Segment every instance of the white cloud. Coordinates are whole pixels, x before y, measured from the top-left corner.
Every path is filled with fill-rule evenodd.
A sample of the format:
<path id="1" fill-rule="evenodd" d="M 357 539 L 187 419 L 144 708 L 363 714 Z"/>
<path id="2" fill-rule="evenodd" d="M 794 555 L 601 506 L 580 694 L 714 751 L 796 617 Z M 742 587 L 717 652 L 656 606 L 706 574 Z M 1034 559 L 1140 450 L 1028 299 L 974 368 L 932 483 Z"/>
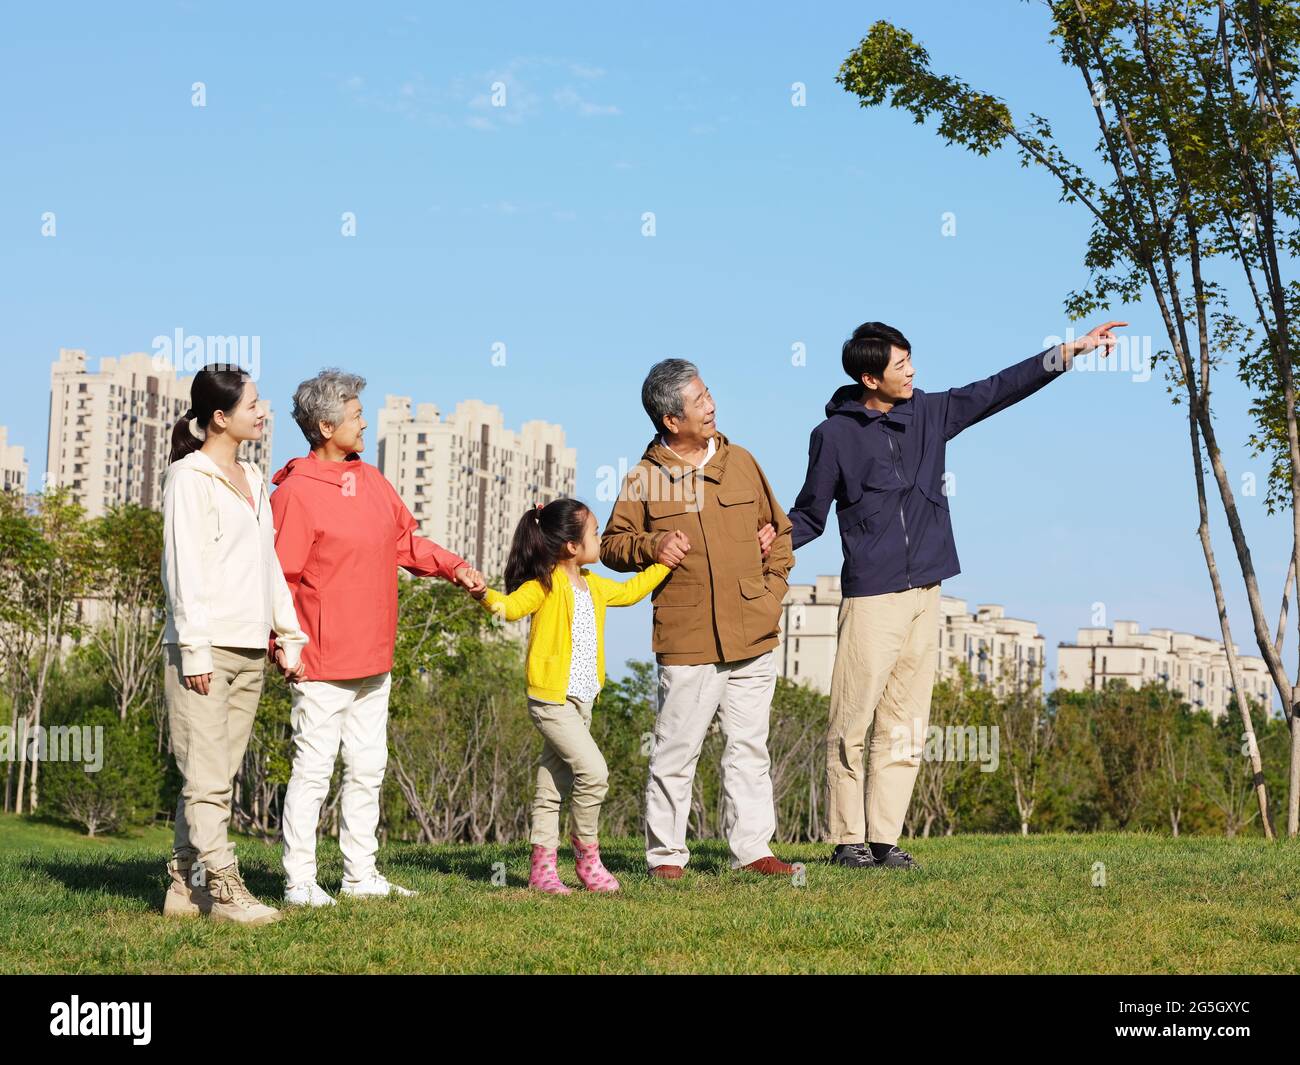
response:
<path id="1" fill-rule="evenodd" d="M 367 83 L 358 73 L 339 81 L 342 88 L 351 94 L 357 104 L 442 127 L 459 126 L 488 133 L 503 126 L 518 125 L 544 114 L 548 101 L 557 110 L 586 118 L 612 117 L 623 113 L 618 105 L 591 99 L 570 84 L 553 85 L 557 71 L 591 82 L 606 74 L 600 67 L 546 57 L 521 56 L 510 59 L 504 65 L 472 77 L 456 77 L 442 87 L 430 86 L 422 73 L 390 81 L 386 88 Z M 500 88 L 504 87 L 504 106 L 498 106 Z"/>
<path id="2" fill-rule="evenodd" d="M 571 86 L 564 86 L 556 91 L 553 96 L 554 101 L 562 107 L 573 110 L 585 117 L 593 117 L 617 115 L 621 114 L 621 110 L 615 105 L 597 104 L 585 98 Z"/>

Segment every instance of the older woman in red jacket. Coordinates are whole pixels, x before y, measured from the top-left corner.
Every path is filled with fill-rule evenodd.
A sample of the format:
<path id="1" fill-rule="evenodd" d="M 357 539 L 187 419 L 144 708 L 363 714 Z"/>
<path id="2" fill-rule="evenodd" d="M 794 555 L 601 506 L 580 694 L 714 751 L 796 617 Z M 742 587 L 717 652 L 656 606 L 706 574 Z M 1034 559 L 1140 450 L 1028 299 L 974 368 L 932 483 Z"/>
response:
<path id="1" fill-rule="evenodd" d="M 417 522 L 379 469 L 360 461 L 366 425 L 359 396 L 365 385 L 364 378 L 329 369 L 301 384 L 295 393 L 293 415 L 312 449 L 306 457 L 290 461 L 275 477 L 271 503 L 276 525 L 276 550 L 309 643 L 298 668 L 288 673 L 292 683 L 293 766 L 282 815 L 287 905 L 329 906 L 336 902 L 316 880 L 316 829 L 337 756 L 342 751 L 344 766 L 340 802 L 340 841 L 344 862 L 343 895 L 361 897 L 415 894 L 384 879 L 375 866 L 381 788 L 387 761 L 386 727 L 397 620 L 397 567 L 419 576 L 438 576 L 478 593 L 484 588 L 483 578 L 465 560 L 416 534 Z"/>

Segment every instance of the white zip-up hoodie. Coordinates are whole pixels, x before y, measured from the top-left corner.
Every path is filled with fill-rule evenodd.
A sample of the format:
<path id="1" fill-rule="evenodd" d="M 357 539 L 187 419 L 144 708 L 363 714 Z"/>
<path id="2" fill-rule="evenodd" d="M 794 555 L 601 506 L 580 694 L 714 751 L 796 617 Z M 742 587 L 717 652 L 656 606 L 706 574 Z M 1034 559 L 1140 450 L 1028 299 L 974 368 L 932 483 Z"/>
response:
<path id="1" fill-rule="evenodd" d="M 212 673 L 212 647 L 267 648 L 272 631 L 290 669 L 296 667 L 308 638 L 299 625 L 292 598 L 275 551 L 273 517 L 260 469 L 249 462 L 242 462 L 254 500 L 254 508 L 206 454 L 197 450 L 172 463 L 166 471 L 163 492 L 164 532 L 162 572 L 168 605 L 163 642 L 179 646 L 185 676 Z"/>

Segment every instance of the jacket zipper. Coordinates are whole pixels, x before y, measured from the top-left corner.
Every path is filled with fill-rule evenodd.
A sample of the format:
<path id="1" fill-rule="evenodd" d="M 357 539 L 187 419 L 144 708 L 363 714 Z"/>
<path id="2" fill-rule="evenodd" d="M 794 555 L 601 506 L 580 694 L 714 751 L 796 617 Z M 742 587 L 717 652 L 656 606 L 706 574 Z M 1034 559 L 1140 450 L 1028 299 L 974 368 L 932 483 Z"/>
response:
<path id="1" fill-rule="evenodd" d="M 907 533 L 904 512 L 904 500 L 900 496 L 899 513 L 904 538 L 905 552 L 905 572 L 908 588 L 911 589 L 910 572 L 910 544 Z M 882 431 L 886 432 L 886 437 L 891 453 L 891 462 L 897 479 L 902 484 L 903 480 L 897 466 L 895 449 L 893 439 L 882 425 Z"/>
<path id="2" fill-rule="evenodd" d="M 254 516 L 256 525 L 260 528 L 260 518 L 262 511 L 262 503 L 265 492 L 265 482 L 262 480 L 258 498 L 257 507 Z M 240 499 L 242 506 L 247 500 L 233 483 L 224 474 L 220 474 L 218 480 L 228 486 Z M 214 542 L 218 542 L 225 536 L 222 528 L 220 506 L 216 508 L 218 532 Z"/>

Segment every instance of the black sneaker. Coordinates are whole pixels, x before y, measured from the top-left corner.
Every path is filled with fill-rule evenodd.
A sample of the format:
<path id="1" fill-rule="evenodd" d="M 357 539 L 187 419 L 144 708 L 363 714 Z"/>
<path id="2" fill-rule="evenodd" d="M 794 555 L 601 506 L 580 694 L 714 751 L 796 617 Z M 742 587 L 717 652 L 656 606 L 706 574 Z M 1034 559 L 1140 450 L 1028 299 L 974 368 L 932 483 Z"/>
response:
<path id="1" fill-rule="evenodd" d="M 863 843 L 838 844 L 829 860 L 831 864 L 854 868 L 867 868 L 874 867 L 878 864 L 867 845 Z"/>
<path id="2" fill-rule="evenodd" d="M 878 858 L 873 858 L 873 862 L 880 867 L 914 869 L 919 871 L 920 867 L 909 853 L 900 849 L 897 845 L 892 845 L 886 854 Z"/>

